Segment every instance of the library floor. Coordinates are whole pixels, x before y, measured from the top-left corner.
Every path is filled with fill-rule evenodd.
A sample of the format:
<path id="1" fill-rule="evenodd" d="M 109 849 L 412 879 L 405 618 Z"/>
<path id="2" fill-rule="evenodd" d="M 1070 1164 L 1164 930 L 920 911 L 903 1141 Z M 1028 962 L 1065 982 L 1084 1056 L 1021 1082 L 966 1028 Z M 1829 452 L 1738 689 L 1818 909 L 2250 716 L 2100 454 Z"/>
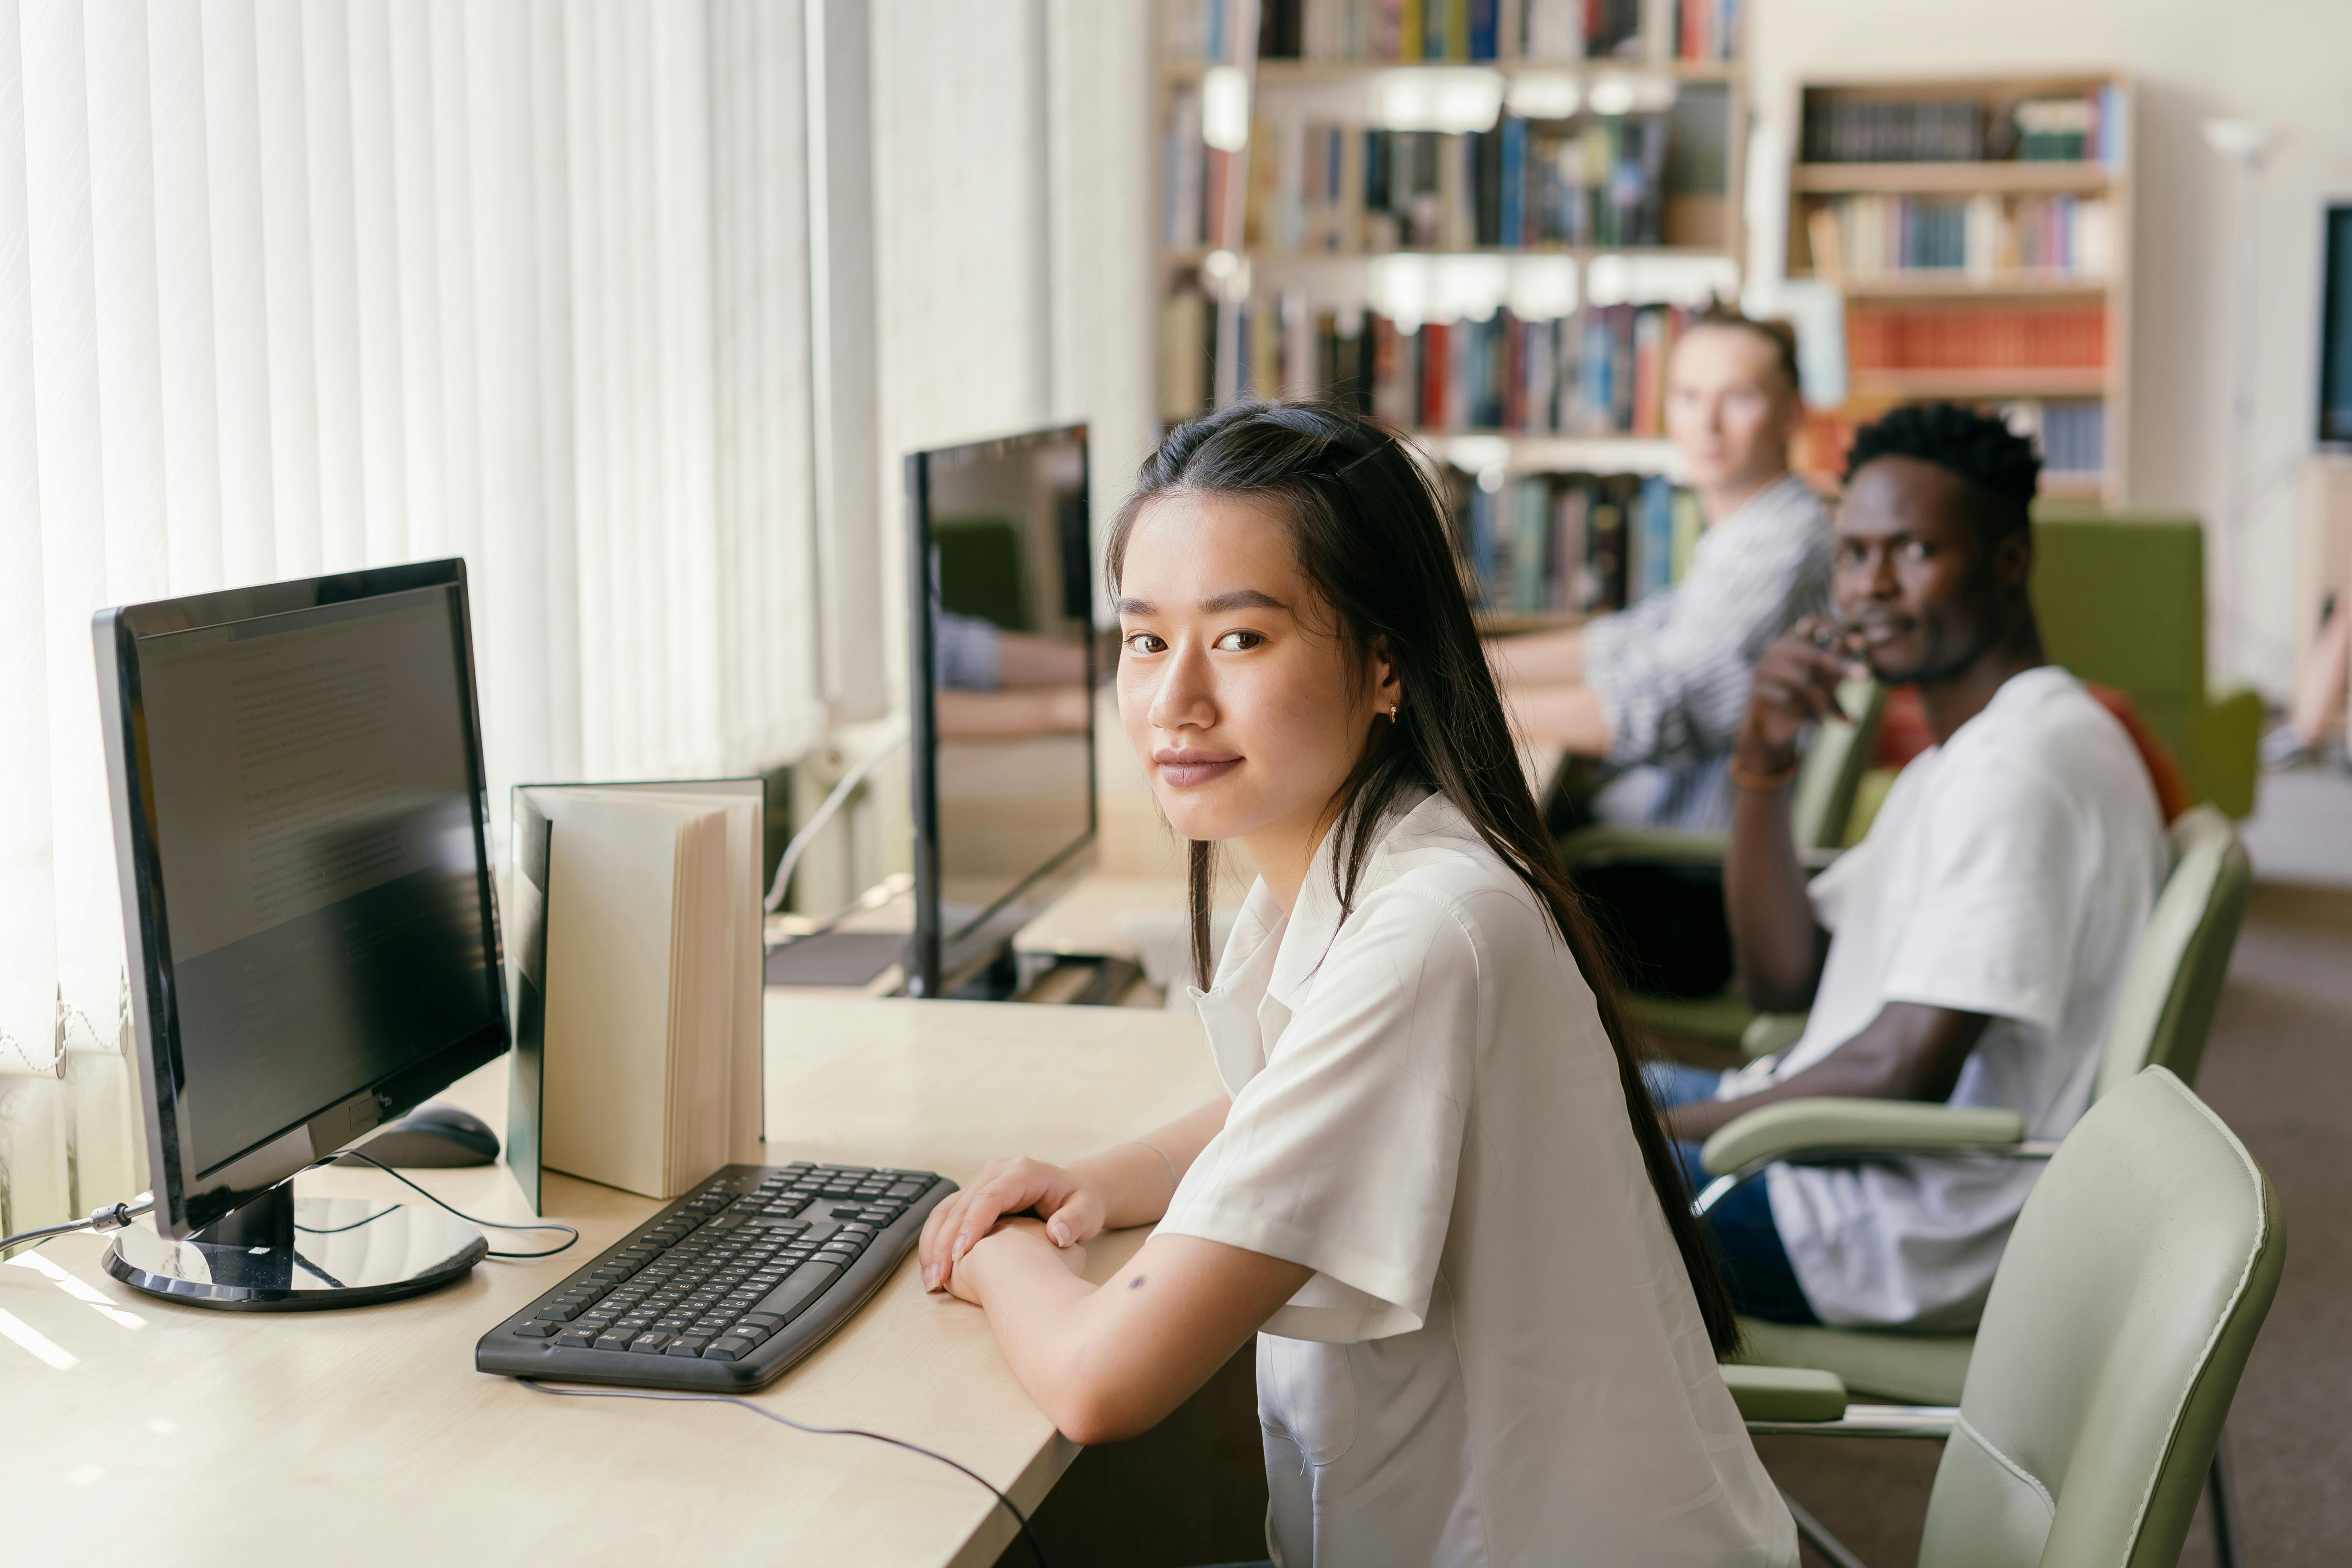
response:
<path id="1" fill-rule="evenodd" d="M 2242 1383 L 2226 1431 L 2244 1563 L 2263 1568 L 2320 1568 L 2352 1562 L 2352 1425 L 2345 1420 L 2352 1373 L 2346 1302 L 2352 1300 L 2352 774 L 2309 770 L 2265 777 L 2262 808 L 2244 829 L 2259 878 L 2198 1086 L 2278 1186 L 2287 1219 L 2287 1257 L 2280 1289 Z M 1920 1527 L 1940 1447 L 1934 1444 L 1778 1439 L 1759 1446 L 1774 1476 L 1873 1568 L 1906 1568 L 1916 1560 Z M 2210 1527 L 2201 1510 L 2180 1560 L 2184 1568 L 2204 1568 L 2213 1561 Z"/>

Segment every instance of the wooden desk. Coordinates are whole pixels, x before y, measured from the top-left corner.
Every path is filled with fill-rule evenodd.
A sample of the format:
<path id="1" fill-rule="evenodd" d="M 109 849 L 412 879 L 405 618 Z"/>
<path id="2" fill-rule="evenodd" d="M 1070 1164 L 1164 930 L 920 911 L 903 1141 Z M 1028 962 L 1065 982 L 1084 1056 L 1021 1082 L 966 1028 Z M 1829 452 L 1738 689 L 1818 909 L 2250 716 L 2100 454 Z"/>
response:
<path id="1" fill-rule="evenodd" d="M 473 1370 L 478 1335 L 653 1211 L 650 1200 L 551 1174 L 547 1215 L 581 1227 L 582 1246 L 547 1262 L 486 1262 L 460 1285 L 409 1301 L 345 1312 L 244 1315 L 178 1308 L 133 1293 L 102 1273 L 102 1238 L 69 1236 L 36 1250 L 37 1264 L 0 1266 L 0 1310 L 73 1360 L 61 1370 L 0 1337 L 0 1472 L 11 1505 L 0 1530 L 9 1562 L 67 1563 L 132 1554 L 178 1564 L 799 1563 L 987 1567 L 1015 1533 L 1009 1517 L 974 1484 L 932 1460 L 861 1439 L 802 1435 L 722 1405 L 558 1399 Z M 1196 1019 L 1149 1011 L 819 998 L 771 994 L 766 1018 L 770 1157 L 925 1167 L 967 1182 L 987 1158 L 1015 1152 L 1067 1159 L 1193 1108 L 1216 1087 Z M 1076 1455 L 1011 1378 L 977 1310 L 922 1292 L 911 1258 L 849 1326 L 756 1399 L 803 1422 L 865 1426 L 940 1449 L 1034 1508 Z M 528 1218 L 504 1167 L 415 1173 L 418 1181 L 470 1214 Z M 307 1176 L 305 1190 L 401 1198 L 403 1189 L 380 1173 L 336 1170 Z M 451 1094 L 502 1127 L 503 1060 Z M 1104 1279 L 1141 1243 L 1138 1230 L 1090 1247 L 1089 1276 Z M 538 1237 L 493 1233 L 493 1245 L 528 1249 Z"/>

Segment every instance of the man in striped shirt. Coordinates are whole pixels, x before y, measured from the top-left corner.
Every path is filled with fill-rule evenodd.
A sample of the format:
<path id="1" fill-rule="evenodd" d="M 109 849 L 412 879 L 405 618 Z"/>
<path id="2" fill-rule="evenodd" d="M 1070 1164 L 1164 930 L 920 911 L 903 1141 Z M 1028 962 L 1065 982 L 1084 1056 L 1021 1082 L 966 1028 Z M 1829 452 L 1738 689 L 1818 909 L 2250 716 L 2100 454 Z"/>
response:
<path id="1" fill-rule="evenodd" d="M 1731 793 L 1725 767 L 1762 650 L 1800 619 L 1826 608 L 1832 542 L 1822 503 L 1790 470 L 1790 447 L 1802 419 L 1793 333 L 1784 323 L 1758 321 L 1719 308 L 1706 312 L 1676 345 L 1670 366 L 1664 417 L 1706 523 L 1685 579 L 1626 609 L 1571 630 L 1497 640 L 1488 646 L 1508 700 L 1528 740 L 1598 761 L 1608 780 L 1588 804 L 1594 817 L 1621 824 L 1721 829 L 1729 824 Z"/>

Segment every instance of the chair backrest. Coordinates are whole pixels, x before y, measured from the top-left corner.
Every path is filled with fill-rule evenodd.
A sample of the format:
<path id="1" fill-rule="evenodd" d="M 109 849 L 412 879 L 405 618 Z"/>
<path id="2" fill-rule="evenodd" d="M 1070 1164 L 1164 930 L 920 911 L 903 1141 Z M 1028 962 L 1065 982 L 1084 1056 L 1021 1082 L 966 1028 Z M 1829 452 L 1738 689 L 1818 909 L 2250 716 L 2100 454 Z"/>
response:
<path id="1" fill-rule="evenodd" d="M 2251 889 L 2251 859 L 2229 820 L 2210 803 L 2185 812 L 2171 829 L 2173 867 L 2133 953 L 2105 1040 L 2094 1100 L 2133 1079 L 2146 1066 L 2163 1066 L 2186 1084 L 2194 1084 Z"/>
<path id="2" fill-rule="evenodd" d="M 1800 849 L 1829 849 L 1842 847 L 1859 783 L 1869 764 L 1885 702 L 1885 688 L 1872 680 L 1850 680 L 1840 685 L 1840 707 L 1851 717 L 1848 722 L 1829 721 L 1818 729 L 1802 762 L 1792 790 L 1791 815 L 1794 837 Z"/>
<path id="3" fill-rule="evenodd" d="M 2034 1189 L 2009 1240 L 1978 1332 L 1955 1430 L 1946 1446 L 1926 1517 L 1919 1568 L 2066 1568 L 2092 1564 L 2168 1568 L 2175 1563 L 2244 1363 L 2274 1293 L 2284 1252 L 2277 1194 L 2234 1136 L 2175 1076 L 2155 1067 L 2107 1095 L 2077 1124 Z"/>

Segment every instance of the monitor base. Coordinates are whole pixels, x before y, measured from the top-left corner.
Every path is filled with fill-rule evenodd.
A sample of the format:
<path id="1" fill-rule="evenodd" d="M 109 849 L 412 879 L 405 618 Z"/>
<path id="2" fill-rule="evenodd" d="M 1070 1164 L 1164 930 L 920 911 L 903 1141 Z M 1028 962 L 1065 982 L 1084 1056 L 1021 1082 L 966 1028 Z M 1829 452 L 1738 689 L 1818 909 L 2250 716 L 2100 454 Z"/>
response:
<path id="1" fill-rule="evenodd" d="M 297 1197 L 284 1183 L 183 1242 L 160 1236 L 150 1215 L 117 1233 L 104 1262 L 108 1273 L 137 1290 L 182 1304 L 228 1310 L 280 1311 L 358 1307 L 414 1296 L 462 1279 L 488 1251 L 481 1231 L 436 1209 L 353 1198 Z"/>

